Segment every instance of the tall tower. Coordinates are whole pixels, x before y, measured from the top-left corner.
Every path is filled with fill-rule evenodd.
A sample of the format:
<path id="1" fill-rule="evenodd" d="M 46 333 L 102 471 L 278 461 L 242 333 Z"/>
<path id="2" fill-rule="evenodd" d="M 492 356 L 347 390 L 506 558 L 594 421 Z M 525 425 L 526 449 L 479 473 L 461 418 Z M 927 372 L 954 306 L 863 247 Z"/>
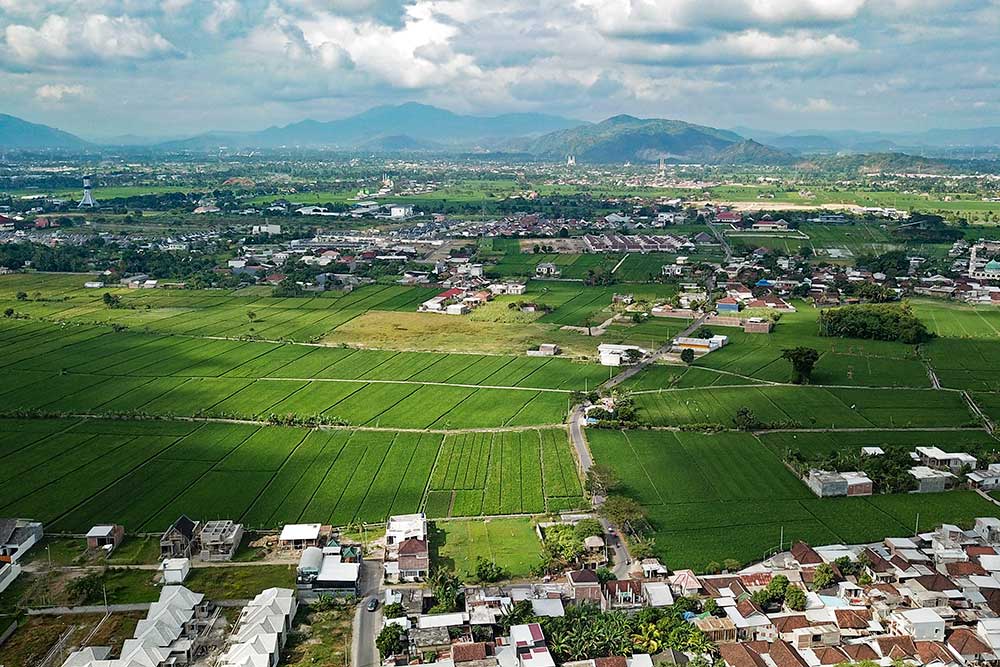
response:
<path id="1" fill-rule="evenodd" d="M 658 176 L 663 177 L 666 175 L 666 169 L 665 160 L 662 156 L 659 160 Z"/>
<path id="2" fill-rule="evenodd" d="M 575 157 L 574 155 L 568 155 L 567 160 L 567 166 L 575 166 L 576 162 Z"/>
<path id="3" fill-rule="evenodd" d="M 78 208 L 92 208 L 96 206 L 96 203 L 92 195 L 92 175 L 87 175 L 83 177 L 83 197 L 78 206 Z"/>

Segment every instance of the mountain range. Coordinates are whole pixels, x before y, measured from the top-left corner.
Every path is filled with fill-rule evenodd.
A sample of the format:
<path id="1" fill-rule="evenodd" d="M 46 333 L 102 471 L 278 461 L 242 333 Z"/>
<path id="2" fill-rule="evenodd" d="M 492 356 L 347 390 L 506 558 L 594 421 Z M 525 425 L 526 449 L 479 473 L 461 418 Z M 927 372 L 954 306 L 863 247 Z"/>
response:
<path id="1" fill-rule="evenodd" d="M 0 148 L 11 150 L 28 150 L 49 149 L 82 150 L 92 147 L 89 143 L 72 134 L 44 125 L 32 123 L 7 114 L 0 114 Z"/>
<path id="2" fill-rule="evenodd" d="M 619 115 L 594 123 L 541 113 L 516 113 L 488 116 L 465 115 L 413 102 L 395 106 L 380 106 L 346 118 L 330 121 L 309 120 L 250 132 L 210 132 L 187 138 L 162 141 L 128 135 L 91 143 L 64 131 L 0 114 L 0 149 L 94 151 L 121 148 L 156 151 L 201 151 L 298 148 L 384 153 L 457 153 L 470 151 L 499 154 L 515 154 L 549 160 L 562 160 L 570 154 L 582 163 L 654 163 L 661 159 L 671 162 L 780 165 L 797 163 L 802 157 L 854 153 L 889 153 L 906 151 L 918 155 L 949 155 L 957 147 L 1000 147 L 1000 127 L 963 130 L 934 130 L 911 134 L 852 131 L 797 131 L 784 134 L 743 127 L 726 130 L 674 120 Z"/>
<path id="3" fill-rule="evenodd" d="M 408 103 L 396 106 L 380 106 L 347 118 L 331 121 L 306 120 L 280 127 L 274 126 L 258 132 L 234 133 L 208 133 L 184 140 L 162 143 L 160 147 L 172 150 L 214 149 L 223 146 L 230 148 L 323 148 L 353 150 L 377 139 L 396 138 L 388 145 L 397 144 L 403 146 L 410 144 L 415 148 L 429 147 L 438 149 L 474 147 L 479 144 L 494 145 L 515 137 L 538 136 L 550 132 L 580 125 L 580 121 L 546 114 L 522 113 L 487 116 L 463 115 L 435 107 L 416 103 Z"/>

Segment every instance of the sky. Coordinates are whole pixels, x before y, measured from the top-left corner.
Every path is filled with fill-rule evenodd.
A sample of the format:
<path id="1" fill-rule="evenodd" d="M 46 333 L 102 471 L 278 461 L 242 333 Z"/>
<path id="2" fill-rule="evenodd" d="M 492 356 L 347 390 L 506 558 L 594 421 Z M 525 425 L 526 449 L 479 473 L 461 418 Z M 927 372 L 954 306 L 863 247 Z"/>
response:
<path id="1" fill-rule="evenodd" d="M 348 116 L 376 105 L 420 101 L 462 113 L 489 114 L 513 111 L 543 111 L 591 121 L 618 114 L 679 119 L 724 128 L 743 126 L 781 132 L 806 128 L 898 131 L 1000 125 L 1000 0 L 0 0 L 0 111 L 65 129 L 90 139 L 123 135 L 178 137 L 211 130 L 253 130 L 307 119 L 328 120 Z"/>

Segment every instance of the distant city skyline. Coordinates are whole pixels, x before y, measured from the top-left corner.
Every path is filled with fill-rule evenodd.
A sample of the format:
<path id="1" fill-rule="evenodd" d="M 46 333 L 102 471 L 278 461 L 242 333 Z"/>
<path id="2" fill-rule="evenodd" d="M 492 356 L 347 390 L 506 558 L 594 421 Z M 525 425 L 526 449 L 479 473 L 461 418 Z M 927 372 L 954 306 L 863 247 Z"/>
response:
<path id="1" fill-rule="evenodd" d="M 0 0 L 0 82 L 5 92 L 0 111 L 91 138 L 118 136 L 179 137 L 215 130 L 256 130 L 306 119 L 329 120 L 345 117 L 378 105 L 416 101 L 471 115 L 535 111 L 594 121 L 618 114 L 679 119 L 722 128 L 743 127 L 782 132 L 805 129 L 903 131 L 1000 125 L 1000 0 L 574 0 L 511 0 L 500 3 L 477 0 L 159 0 Z"/>

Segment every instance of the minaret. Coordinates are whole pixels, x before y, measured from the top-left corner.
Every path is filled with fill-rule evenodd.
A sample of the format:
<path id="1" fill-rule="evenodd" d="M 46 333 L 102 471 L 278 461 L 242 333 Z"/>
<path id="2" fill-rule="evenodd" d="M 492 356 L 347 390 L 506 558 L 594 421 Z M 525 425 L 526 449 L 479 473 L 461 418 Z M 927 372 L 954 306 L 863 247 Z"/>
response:
<path id="1" fill-rule="evenodd" d="M 92 208 L 96 206 L 96 203 L 92 195 L 92 184 L 91 182 L 92 176 L 87 175 L 83 177 L 83 197 L 78 206 L 78 208 Z"/>
<path id="2" fill-rule="evenodd" d="M 575 157 L 574 155 L 568 155 L 566 165 L 569 166 L 575 166 L 576 162 Z"/>

